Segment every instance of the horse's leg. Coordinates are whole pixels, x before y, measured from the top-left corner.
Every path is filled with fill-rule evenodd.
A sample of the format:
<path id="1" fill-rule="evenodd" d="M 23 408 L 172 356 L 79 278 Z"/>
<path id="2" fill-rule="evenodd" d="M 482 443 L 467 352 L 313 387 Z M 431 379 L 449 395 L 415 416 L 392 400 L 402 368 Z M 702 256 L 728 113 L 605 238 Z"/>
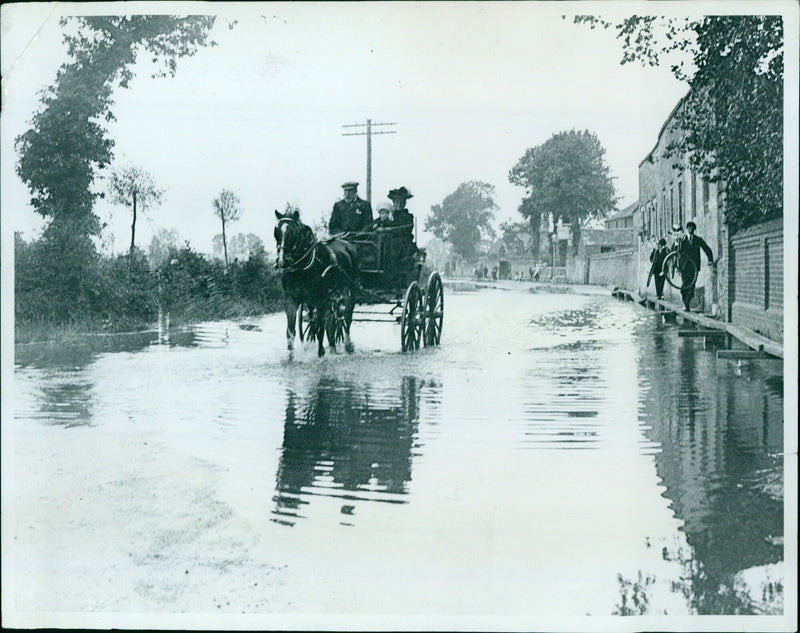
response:
<path id="1" fill-rule="evenodd" d="M 287 348 L 289 352 L 293 351 L 294 340 L 296 332 L 297 310 L 299 304 L 294 298 L 287 296 L 285 299 L 284 305 L 287 319 L 286 337 L 287 343 Z"/>
<path id="2" fill-rule="evenodd" d="M 334 294 L 329 299 L 326 304 L 326 316 L 325 320 L 326 324 L 326 328 L 325 328 L 328 340 L 329 348 L 332 352 L 336 353 L 336 321 L 338 317 L 339 305 L 339 298 Z"/>
<path id="3" fill-rule="evenodd" d="M 318 356 L 321 357 L 325 355 L 324 344 L 325 330 L 325 326 L 327 307 L 324 303 L 317 308 L 318 319 L 316 325 L 316 335 L 318 343 Z"/>
<path id="4" fill-rule="evenodd" d="M 352 322 L 354 306 L 355 306 L 355 300 L 350 293 L 345 310 L 345 330 L 344 335 L 346 353 L 352 353 L 354 350 L 354 346 L 350 338 L 350 327 Z"/>

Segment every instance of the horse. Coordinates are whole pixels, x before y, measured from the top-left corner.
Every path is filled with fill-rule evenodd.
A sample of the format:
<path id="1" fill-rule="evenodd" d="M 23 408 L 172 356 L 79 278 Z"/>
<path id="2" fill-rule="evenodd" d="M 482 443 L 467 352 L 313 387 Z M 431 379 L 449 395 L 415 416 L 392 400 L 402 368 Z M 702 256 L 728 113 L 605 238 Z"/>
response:
<path id="1" fill-rule="evenodd" d="M 336 238 L 322 242 L 316 239 L 312 229 L 300 221 L 298 211 L 282 214 L 275 210 L 275 214 L 278 221 L 274 231 L 277 248 L 277 258 L 275 267 L 281 271 L 281 284 L 284 291 L 284 304 L 287 320 L 287 349 L 292 353 L 296 331 L 297 311 L 301 303 L 313 309 L 315 316 L 311 324 L 310 339 L 316 338 L 318 342 L 318 356 L 322 357 L 325 353 L 323 340 L 327 329 L 329 345 L 332 351 L 336 351 L 336 336 L 330 318 L 333 309 L 344 320 L 343 335 L 346 350 L 349 354 L 354 349 L 349 334 L 355 302 L 352 290 L 358 289 L 358 257 L 355 247 L 347 241 Z"/>

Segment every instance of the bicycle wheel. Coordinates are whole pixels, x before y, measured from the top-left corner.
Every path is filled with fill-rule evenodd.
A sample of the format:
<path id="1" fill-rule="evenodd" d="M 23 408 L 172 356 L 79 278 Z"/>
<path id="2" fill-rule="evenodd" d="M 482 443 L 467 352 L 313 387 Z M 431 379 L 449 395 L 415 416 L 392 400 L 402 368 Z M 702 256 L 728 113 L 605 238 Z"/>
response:
<path id="1" fill-rule="evenodd" d="M 695 284 L 698 274 L 698 269 L 694 262 L 687 257 L 681 257 L 677 251 L 669 254 L 665 259 L 662 268 L 667 282 L 676 289 L 681 290 L 691 287 Z"/>

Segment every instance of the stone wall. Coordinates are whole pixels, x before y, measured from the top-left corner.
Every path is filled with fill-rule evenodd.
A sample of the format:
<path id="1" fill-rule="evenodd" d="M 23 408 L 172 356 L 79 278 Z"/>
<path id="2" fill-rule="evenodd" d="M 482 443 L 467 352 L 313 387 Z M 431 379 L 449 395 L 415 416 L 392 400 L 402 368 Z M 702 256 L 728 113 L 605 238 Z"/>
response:
<path id="1" fill-rule="evenodd" d="M 590 284 L 619 287 L 632 290 L 636 288 L 636 255 L 634 250 L 626 250 L 607 253 L 591 255 L 588 260 L 589 271 L 588 276 Z"/>

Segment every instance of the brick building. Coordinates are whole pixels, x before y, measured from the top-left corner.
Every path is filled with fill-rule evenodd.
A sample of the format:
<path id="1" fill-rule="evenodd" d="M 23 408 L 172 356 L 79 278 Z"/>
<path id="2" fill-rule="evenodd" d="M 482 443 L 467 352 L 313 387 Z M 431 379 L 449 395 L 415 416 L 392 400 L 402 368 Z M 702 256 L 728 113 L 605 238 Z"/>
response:
<path id="1" fill-rule="evenodd" d="M 639 165 L 639 203 L 633 215 L 633 227 L 636 234 L 636 246 L 633 261 L 635 283 L 628 287 L 643 296 L 654 295 L 654 287 L 646 285 L 650 266 L 649 255 L 661 236 L 671 245 L 671 225 L 684 225 L 691 220 L 697 225 L 697 234 L 704 238 L 712 249 L 716 265 L 708 266 L 704 255 L 697 283 L 693 309 L 706 312 L 721 319 L 764 335 L 776 341 L 783 341 L 783 219 L 765 222 L 731 235 L 725 220 L 724 197 L 717 183 L 711 182 L 692 170 L 684 156 L 666 156 L 667 147 L 682 135 L 678 120 L 685 103 L 685 97 L 675 107 L 662 127 L 655 146 Z M 680 293 L 667 285 L 664 297 L 680 305 Z"/>
<path id="2" fill-rule="evenodd" d="M 685 102 L 685 96 L 672 111 L 660 130 L 656 144 L 639 165 L 639 197 L 638 208 L 633 215 L 633 225 L 638 238 L 637 266 L 638 292 L 643 295 L 654 294 L 654 288 L 646 286 L 650 266 L 649 257 L 659 238 L 664 237 L 671 246 L 672 225 L 684 226 L 690 220 L 697 224 L 697 232 L 710 246 L 718 263 L 714 268 L 707 266 L 705 256 L 697 281 L 693 309 L 723 315 L 727 307 L 726 248 L 727 233 L 723 221 L 722 201 L 717 183 L 711 182 L 692 170 L 684 156 L 666 156 L 668 146 L 679 139 L 682 132 L 678 120 Z M 665 298 L 680 303 L 680 292 L 668 287 Z"/>

